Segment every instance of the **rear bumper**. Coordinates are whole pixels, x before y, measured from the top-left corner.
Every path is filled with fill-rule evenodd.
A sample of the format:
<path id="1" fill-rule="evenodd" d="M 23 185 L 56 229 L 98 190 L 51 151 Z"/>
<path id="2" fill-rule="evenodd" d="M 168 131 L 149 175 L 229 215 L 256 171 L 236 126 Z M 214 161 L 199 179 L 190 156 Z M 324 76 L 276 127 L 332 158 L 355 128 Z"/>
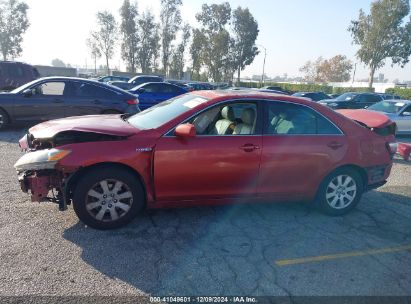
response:
<path id="1" fill-rule="evenodd" d="M 386 165 L 381 165 L 365 168 L 366 170 L 368 181 L 366 187 L 366 191 L 372 190 L 382 186 L 386 183 L 389 176 L 391 172 L 392 164 L 388 164 Z"/>

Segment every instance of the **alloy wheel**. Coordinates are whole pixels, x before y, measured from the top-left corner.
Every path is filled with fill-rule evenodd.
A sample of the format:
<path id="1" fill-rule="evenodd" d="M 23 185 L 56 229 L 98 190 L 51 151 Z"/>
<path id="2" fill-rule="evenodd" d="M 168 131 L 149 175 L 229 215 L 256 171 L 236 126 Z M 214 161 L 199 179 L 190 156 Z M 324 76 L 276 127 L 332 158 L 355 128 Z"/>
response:
<path id="1" fill-rule="evenodd" d="M 91 216 L 98 221 L 109 222 L 116 221 L 128 213 L 133 203 L 133 194 L 128 185 L 121 181 L 113 179 L 106 179 L 95 184 L 86 194 L 86 209 Z"/>
<path id="2" fill-rule="evenodd" d="M 357 191 L 357 185 L 354 179 L 348 175 L 338 175 L 332 179 L 327 186 L 326 191 L 326 200 L 329 206 L 334 209 L 343 209 L 350 205 L 354 201 L 356 197 Z"/>

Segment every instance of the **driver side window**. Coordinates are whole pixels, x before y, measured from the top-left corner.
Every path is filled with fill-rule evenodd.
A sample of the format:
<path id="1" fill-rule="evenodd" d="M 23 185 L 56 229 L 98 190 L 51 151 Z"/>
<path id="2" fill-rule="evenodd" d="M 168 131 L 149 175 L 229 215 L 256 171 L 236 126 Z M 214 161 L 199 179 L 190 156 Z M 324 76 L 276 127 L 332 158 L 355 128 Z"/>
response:
<path id="1" fill-rule="evenodd" d="M 253 135 L 255 134 L 257 118 L 257 105 L 254 103 L 234 103 L 232 104 L 227 104 L 215 107 L 204 112 L 203 112 L 188 122 L 194 125 L 198 136 L 205 136 L 209 135 L 213 136 L 236 135 Z"/>
<path id="2" fill-rule="evenodd" d="M 48 82 L 40 85 L 35 88 L 35 94 L 38 95 L 47 95 L 58 96 L 62 96 L 64 92 L 65 84 L 64 82 Z"/>

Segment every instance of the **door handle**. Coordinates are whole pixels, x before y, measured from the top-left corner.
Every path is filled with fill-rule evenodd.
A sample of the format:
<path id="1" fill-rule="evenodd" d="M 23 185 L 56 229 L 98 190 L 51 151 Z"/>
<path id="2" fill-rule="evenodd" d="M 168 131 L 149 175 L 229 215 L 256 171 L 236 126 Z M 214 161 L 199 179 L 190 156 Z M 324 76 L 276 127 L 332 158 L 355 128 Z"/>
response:
<path id="1" fill-rule="evenodd" d="M 55 103 L 61 103 L 64 101 L 62 100 L 57 98 L 52 101 Z"/>
<path id="2" fill-rule="evenodd" d="M 96 104 L 101 104 L 101 101 L 99 100 L 94 100 L 93 102 Z"/>
<path id="3" fill-rule="evenodd" d="M 246 144 L 240 147 L 240 149 L 244 150 L 246 152 L 252 152 L 252 151 L 260 149 L 261 148 L 257 145 L 251 144 Z"/>
<path id="4" fill-rule="evenodd" d="M 343 145 L 342 143 L 336 142 L 331 142 L 327 144 L 328 147 L 334 150 L 336 150 L 342 147 Z"/>

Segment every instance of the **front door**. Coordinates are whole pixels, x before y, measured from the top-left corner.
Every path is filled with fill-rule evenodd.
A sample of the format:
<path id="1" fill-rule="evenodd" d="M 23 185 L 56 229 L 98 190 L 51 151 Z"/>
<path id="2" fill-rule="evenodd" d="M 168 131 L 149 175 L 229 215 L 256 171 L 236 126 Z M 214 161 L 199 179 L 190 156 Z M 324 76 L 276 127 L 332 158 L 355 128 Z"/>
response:
<path id="1" fill-rule="evenodd" d="M 30 95 L 25 96 L 21 93 L 18 94 L 18 99 L 16 102 L 14 109 L 14 117 L 17 122 L 35 122 L 48 120 L 57 118 L 66 117 L 67 109 L 65 101 L 64 92 L 66 84 L 64 81 L 46 81 L 31 88 L 33 93 Z"/>
<path id="2" fill-rule="evenodd" d="M 173 131 L 161 138 L 155 147 L 154 164 L 154 181 L 157 201 L 187 200 L 206 199 L 233 198 L 239 196 L 251 196 L 255 194 L 258 180 L 262 140 L 260 129 L 259 107 L 257 102 L 236 102 L 215 106 L 201 113 L 187 122 L 195 125 L 197 132 L 196 137 L 185 139 L 174 136 Z"/>

